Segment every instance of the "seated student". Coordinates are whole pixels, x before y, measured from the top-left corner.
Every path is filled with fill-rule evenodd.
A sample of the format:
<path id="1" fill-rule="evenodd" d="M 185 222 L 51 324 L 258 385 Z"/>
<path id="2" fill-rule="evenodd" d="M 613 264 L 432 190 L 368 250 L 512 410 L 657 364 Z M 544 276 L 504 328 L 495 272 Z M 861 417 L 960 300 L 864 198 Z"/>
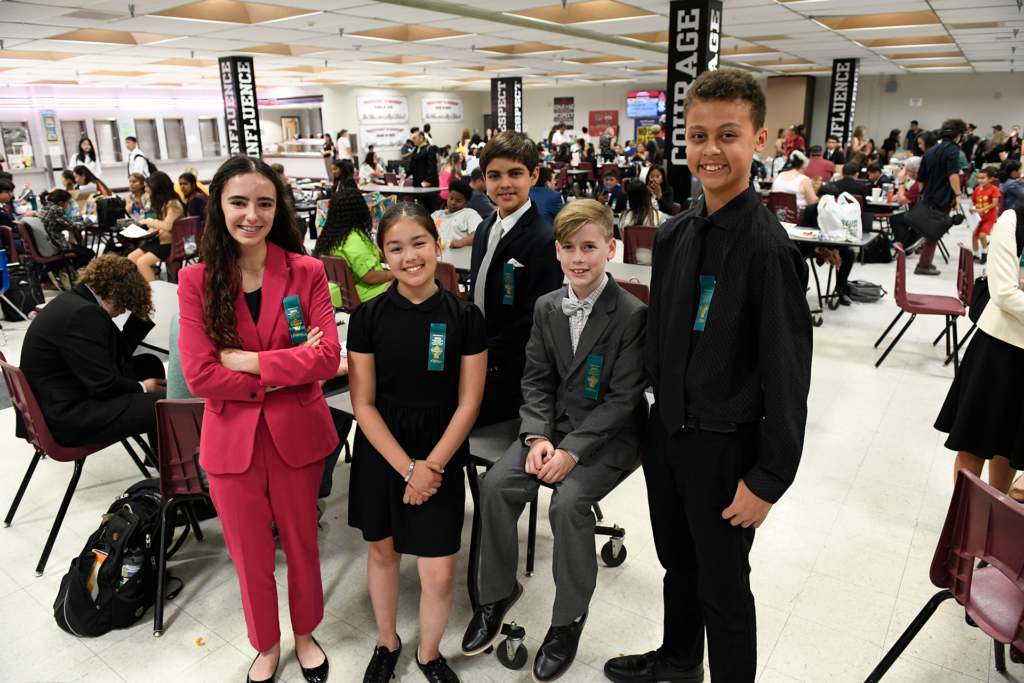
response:
<path id="1" fill-rule="evenodd" d="M 775 178 L 771 188 L 771 192 L 781 192 L 795 195 L 798 209 L 805 209 L 809 206 L 817 204 L 818 199 L 812 184 L 811 179 L 804 174 L 804 168 L 808 158 L 799 150 L 793 150 L 782 170 Z"/>
<path id="2" fill-rule="evenodd" d="M 836 268 L 836 291 L 839 296 L 839 304 L 847 306 L 852 304 L 852 300 L 849 296 L 847 287 L 849 275 L 852 270 L 856 257 L 854 250 L 848 247 L 832 248 L 819 248 L 812 244 L 804 243 L 796 243 L 803 257 L 807 258 L 813 254 L 819 255 L 830 265 Z M 801 218 L 800 226 L 818 228 L 818 204 L 809 206 Z M 819 200 L 826 195 L 837 196 L 839 193 L 834 184 L 825 184 L 818 190 Z M 810 271 L 808 267 L 805 283 L 809 285 Z"/>
<path id="3" fill-rule="evenodd" d="M 886 184 L 891 184 L 894 182 L 892 178 L 883 174 L 881 165 L 878 163 L 872 163 L 867 168 L 867 175 L 869 183 L 865 191 L 870 192 L 870 189 L 881 188 Z"/>
<path id="4" fill-rule="evenodd" d="M 351 272 L 360 301 L 365 302 L 383 293 L 393 278 L 393 274 L 382 267 L 380 250 L 373 243 L 371 235 L 373 220 L 362 193 L 358 189 L 342 188 L 332 196 L 326 220 L 313 251 L 314 256 L 332 256 L 344 258 Z M 328 282 L 334 308 L 342 308 L 343 304 L 340 288 L 336 284 Z"/>
<path id="5" fill-rule="evenodd" d="M 538 177 L 536 182 L 529 192 L 529 198 L 536 206 L 542 218 L 548 222 L 553 224 L 556 215 L 562 210 L 564 203 L 560 192 L 555 190 L 555 171 L 549 167 L 540 167 L 538 173 Z"/>
<path id="6" fill-rule="evenodd" d="M 94 175 L 92 171 L 87 167 L 83 165 L 79 165 L 74 168 L 73 172 L 77 186 L 82 189 L 89 188 L 94 188 L 94 191 L 105 197 L 112 196 L 112 192 L 104 182 Z"/>
<path id="7" fill-rule="evenodd" d="M 868 192 L 866 185 L 857 179 L 860 167 L 855 163 L 851 162 L 843 165 L 842 170 L 842 178 L 832 183 L 841 193 L 846 192 L 853 195 L 867 196 Z"/>
<path id="8" fill-rule="evenodd" d="M 208 197 L 210 192 L 208 187 L 201 182 L 197 180 L 193 184 L 195 189 L 204 195 Z M 175 192 L 179 195 L 183 202 L 188 203 L 186 196 L 180 184 L 180 178 L 174 185 Z M 182 175 L 189 174 L 198 179 L 199 175 L 199 170 L 191 166 L 186 168 L 182 171 Z"/>
<path id="9" fill-rule="evenodd" d="M 173 224 L 185 215 L 185 206 L 174 191 L 172 182 L 165 172 L 158 171 L 146 179 L 145 184 L 151 199 L 151 207 L 154 217 L 143 218 L 136 221 L 137 225 L 149 228 L 151 237 L 141 242 L 140 246 L 128 255 L 128 259 L 135 263 L 147 282 L 155 281 L 153 266 L 169 257 L 171 253 Z"/>
<path id="10" fill-rule="evenodd" d="M 358 189 L 358 185 L 355 178 L 355 173 L 353 163 L 347 159 L 338 159 L 332 162 L 332 172 L 333 176 L 332 189 L 332 196 L 344 188 Z"/>
<path id="11" fill-rule="evenodd" d="M 821 179 L 823 183 L 829 182 L 835 173 L 836 167 L 834 163 L 823 158 L 823 150 L 821 146 L 815 145 L 809 149 L 810 157 L 806 163 L 805 168 L 805 173 L 809 178 L 813 179 L 817 177 Z"/>
<path id="12" fill-rule="evenodd" d="M 73 200 L 66 190 L 56 190 L 51 192 L 44 192 L 40 197 L 38 216 L 49 236 L 54 246 L 66 253 L 70 252 L 75 254 L 71 264 L 75 270 L 85 267 L 95 256 L 95 252 L 91 249 L 75 244 L 70 243 L 64 232 L 73 239 L 79 228 L 74 225 L 67 214 Z"/>
<path id="13" fill-rule="evenodd" d="M 823 158 L 833 163 L 835 167 L 840 168 L 845 164 L 846 158 L 836 135 L 829 135 L 826 141 L 826 149 L 823 155 Z"/>
<path id="14" fill-rule="evenodd" d="M 133 355 L 136 348 L 155 325 L 149 319 L 153 312 L 151 289 L 133 264 L 121 256 L 107 254 L 89 264 L 73 288 L 51 300 L 38 314 L 26 332 L 20 363 L 50 430 L 58 443 L 66 447 L 102 442 L 112 442 L 146 432 L 152 449 L 156 448 L 155 402 L 165 397 L 164 367 L 159 358 L 150 354 Z M 111 319 L 127 311 L 132 313 L 120 331 Z"/>
<path id="15" fill-rule="evenodd" d="M 186 206 L 186 215 L 190 217 L 199 217 L 204 220 L 208 201 L 208 194 L 204 193 L 194 174 L 186 172 L 179 177 L 178 186 L 180 189 L 179 194 L 182 198 Z"/>
<path id="16" fill-rule="evenodd" d="M 359 169 L 359 179 L 358 181 L 360 185 L 370 183 L 383 183 L 385 178 L 385 170 L 381 165 L 375 151 L 369 151 L 366 155 Z"/>
<path id="17" fill-rule="evenodd" d="M 474 192 L 468 183 L 460 178 L 450 182 L 446 208 L 435 211 L 431 216 L 444 243 L 451 248 L 471 247 L 477 227 L 483 220 L 477 212 L 468 206 Z"/>
<path id="18" fill-rule="evenodd" d="M 151 200 L 150 195 L 146 192 L 145 179 L 140 173 L 132 173 L 129 177 L 129 194 L 126 200 L 126 208 L 129 214 L 135 217 L 140 217 L 151 210 Z"/>
<path id="19" fill-rule="evenodd" d="M 626 209 L 627 201 L 627 197 L 624 191 L 619 186 L 619 176 L 616 170 L 612 169 L 608 169 L 603 176 L 603 188 L 597 199 L 601 203 L 609 206 L 615 214 L 619 214 Z"/>
<path id="20" fill-rule="evenodd" d="M 662 212 L 654 205 L 649 185 L 639 178 L 632 178 L 626 184 L 626 192 L 629 208 L 621 213 L 619 222 L 620 228 L 636 225 L 655 226 L 660 225 L 670 218 L 670 215 Z"/>
<path id="21" fill-rule="evenodd" d="M 921 158 L 916 156 L 906 159 L 896 179 L 897 187 L 896 202 L 901 206 L 905 206 L 908 210 L 914 206 L 920 198 L 921 184 L 917 182 L 917 173 L 920 167 Z M 919 239 L 916 232 L 909 227 L 906 220 L 907 212 L 893 214 L 889 221 L 895 241 L 901 243 L 907 251 Z"/>
<path id="22" fill-rule="evenodd" d="M 478 166 L 471 171 L 470 184 L 473 190 L 473 195 L 468 204 L 469 208 L 475 209 L 482 219 L 488 217 L 495 212 L 496 208 L 488 196 L 483 170 Z"/>
<path id="23" fill-rule="evenodd" d="M 18 214 L 13 202 L 15 189 L 14 185 L 11 181 L 4 179 L 0 179 L 0 226 L 7 227 L 11 229 L 15 242 L 15 250 L 19 253 L 21 253 L 20 237 L 16 228 L 15 224 Z M 0 248 L 6 248 L 1 243 Z"/>
<path id="24" fill-rule="evenodd" d="M 563 278 L 556 256 L 551 224 L 544 220 L 529 198 L 529 191 L 538 176 L 536 146 L 526 135 L 513 131 L 502 131 L 492 137 L 481 155 L 481 167 L 485 174 L 488 193 L 497 202 L 498 211 L 482 222 L 476 232 L 473 245 L 469 299 L 484 313 L 488 342 L 488 369 L 483 400 L 477 424 L 481 426 L 515 418 L 523 401 L 520 383 L 525 365 L 525 349 L 530 336 L 535 305 L 539 297 L 558 288 Z"/>
<path id="25" fill-rule="evenodd" d="M 671 215 L 673 210 L 674 198 L 674 192 L 672 186 L 665 181 L 663 169 L 659 166 L 653 166 L 649 168 L 646 178 L 646 181 L 654 199 L 657 203 L 659 210 L 667 214 Z"/>
<path id="26" fill-rule="evenodd" d="M 557 163 L 571 163 L 572 159 L 569 149 L 569 145 L 566 143 L 562 143 L 559 147 L 557 152 L 552 160 Z"/>
<path id="27" fill-rule="evenodd" d="M 467 657 L 481 653 L 496 640 L 507 613 L 525 590 L 516 579 L 518 563 L 517 522 L 542 482 L 554 486 L 549 513 L 555 540 L 553 566 L 556 591 L 550 628 L 535 657 L 533 680 L 543 683 L 562 677 L 574 661 L 596 583 L 597 565 L 594 543 L 595 518 L 591 507 L 609 493 L 624 474 L 640 466 L 639 450 L 649 408 L 643 392 L 648 384 L 644 368 L 647 306 L 618 286 L 604 269 L 616 252 L 611 209 L 587 198 L 572 202 L 557 216 L 554 231 L 561 269 L 571 284 L 543 296 L 537 302 L 522 388 L 525 399 L 518 439 L 480 480 L 481 530 L 480 603 L 465 633 L 461 649 Z"/>

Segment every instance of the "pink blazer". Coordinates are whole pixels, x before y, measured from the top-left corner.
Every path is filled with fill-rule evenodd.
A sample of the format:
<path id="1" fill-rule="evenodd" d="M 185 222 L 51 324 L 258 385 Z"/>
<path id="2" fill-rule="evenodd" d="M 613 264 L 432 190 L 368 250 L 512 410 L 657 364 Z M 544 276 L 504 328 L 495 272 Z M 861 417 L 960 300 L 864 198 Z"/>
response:
<path id="1" fill-rule="evenodd" d="M 324 458 L 340 443 L 318 381 L 334 377 L 340 362 L 340 345 L 324 267 L 320 260 L 288 253 L 270 242 L 263 279 L 259 323 L 254 325 L 240 286 L 235 303 L 237 328 L 244 350 L 259 352 L 260 376 L 230 371 L 218 362 L 218 349 L 204 332 L 205 264 L 196 264 L 179 271 L 180 329 L 178 343 L 184 377 L 192 394 L 206 399 L 200 450 L 202 467 L 214 474 L 239 474 L 250 467 L 259 417 L 262 411 L 276 448 L 288 464 L 298 468 Z M 325 333 L 318 347 L 293 346 L 284 315 L 283 298 L 298 294 L 306 328 L 318 327 Z M 268 393 L 266 387 L 283 387 Z"/>

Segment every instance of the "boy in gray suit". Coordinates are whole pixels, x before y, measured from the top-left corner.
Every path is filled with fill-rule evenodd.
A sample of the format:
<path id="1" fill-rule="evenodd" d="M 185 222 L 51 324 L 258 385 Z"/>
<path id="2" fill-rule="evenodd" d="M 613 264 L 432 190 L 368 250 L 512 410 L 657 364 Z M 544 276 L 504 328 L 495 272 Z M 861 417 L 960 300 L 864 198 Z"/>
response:
<path id="1" fill-rule="evenodd" d="M 548 514 L 554 535 L 553 572 L 556 590 L 551 626 L 534 662 L 533 679 L 545 683 L 561 677 L 572 665 L 596 583 L 595 518 L 592 509 L 624 476 L 640 465 L 640 443 L 648 413 L 644 359 L 647 307 L 605 274 L 605 265 L 616 253 L 611 209 L 593 200 L 578 200 L 567 205 L 556 217 L 554 228 L 558 258 L 570 285 L 540 297 L 536 304 L 532 332 L 526 351 L 520 437 L 481 479 L 480 499 L 482 527 L 479 605 L 463 638 L 463 653 L 471 656 L 484 651 L 498 638 L 505 616 L 525 590 L 515 577 L 518 564 L 518 519 L 543 482 L 554 488 Z"/>

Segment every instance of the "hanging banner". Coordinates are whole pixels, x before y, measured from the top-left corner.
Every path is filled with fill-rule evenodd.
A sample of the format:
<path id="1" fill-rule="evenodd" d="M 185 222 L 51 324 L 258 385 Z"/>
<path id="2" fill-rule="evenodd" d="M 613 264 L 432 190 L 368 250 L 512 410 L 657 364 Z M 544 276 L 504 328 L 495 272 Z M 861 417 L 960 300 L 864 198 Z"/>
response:
<path id="1" fill-rule="evenodd" d="M 828 135 L 834 135 L 838 137 L 841 148 L 845 149 L 850 142 L 854 128 L 854 116 L 859 70 L 859 59 L 834 59 L 833 64 L 829 102 Z"/>
<path id="2" fill-rule="evenodd" d="M 563 124 L 569 129 L 574 129 L 574 114 L 575 110 L 574 101 L 574 97 L 556 97 L 554 100 L 554 126 L 557 127 Z"/>
<path id="3" fill-rule="evenodd" d="M 652 129 L 654 125 L 660 125 L 660 117 L 641 117 L 634 119 L 635 127 L 635 138 L 637 147 L 642 148 L 655 136 Z"/>
<path id="4" fill-rule="evenodd" d="M 683 105 L 688 91 L 697 76 L 704 71 L 717 70 L 719 66 L 719 50 L 722 27 L 722 2 L 718 0 L 672 0 L 669 13 L 669 40 L 666 125 L 668 129 L 665 138 L 665 159 L 667 180 L 673 188 L 676 198 L 691 198 L 699 189 L 692 189 L 692 179 L 686 161 L 685 123 Z"/>
<path id="5" fill-rule="evenodd" d="M 618 110 L 595 111 L 591 110 L 589 113 L 589 132 L 591 136 L 599 137 L 603 135 L 607 128 L 612 127 L 615 135 L 618 135 Z"/>
<path id="6" fill-rule="evenodd" d="M 262 158 L 261 134 L 257 104 L 253 60 L 249 57 L 220 57 L 219 61 L 222 91 L 224 101 L 228 151 L 229 156 L 241 155 Z"/>
<path id="7" fill-rule="evenodd" d="M 359 140 L 362 153 L 367 153 L 369 144 L 374 146 L 374 151 L 378 153 L 386 151 L 397 151 L 401 149 L 407 139 L 411 137 L 409 124 L 385 125 L 359 126 Z"/>
<path id="8" fill-rule="evenodd" d="M 360 126 L 366 125 L 383 124 L 393 125 L 398 124 L 409 124 L 409 113 L 408 98 L 403 96 L 380 96 L 378 97 L 357 97 L 357 118 Z"/>
<path id="9" fill-rule="evenodd" d="M 491 123 L 496 133 L 507 130 L 523 131 L 523 116 L 522 79 L 518 77 L 491 78 Z"/>
<path id="10" fill-rule="evenodd" d="M 421 98 L 421 114 L 423 123 L 459 123 L 464 121 L 463 108 L 463 100 L 455 98 Z"/>

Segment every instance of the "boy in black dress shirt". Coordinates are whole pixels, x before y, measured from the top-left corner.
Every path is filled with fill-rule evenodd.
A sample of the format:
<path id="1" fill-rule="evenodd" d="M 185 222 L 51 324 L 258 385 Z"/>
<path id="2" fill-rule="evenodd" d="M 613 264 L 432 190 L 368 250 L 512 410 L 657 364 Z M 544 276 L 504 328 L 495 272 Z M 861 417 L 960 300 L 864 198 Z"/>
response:
<path id="1" fill-rule="evenodd" d="M 749 181 L 752 155 L 766 146 L 765 95 L 752 75 L 731 68 L 701 73 L 690 88 L 684 105 L 688 168 L 705 190 L 695 206 L 660 226 L 655 241 L 647 335 L 646 369 L 656 397 L 642 448 L 651 519 L 658 558 L 664 568 L 664 642 L 656 652 L 612 658 L 605 665 L 606 676 L 617 683 L 703 682 L 704 635 L 706 630 L 711 671 L 715 682 L 753 683 L 757 659 L 755 608 L 749 581 L 749 555 L 755 531 L 794 479 L 802 451 L 811 368 L 812 326 L 804 288 L 805 267 L 799 252 L 777 220 L 760 201 Z"/>

